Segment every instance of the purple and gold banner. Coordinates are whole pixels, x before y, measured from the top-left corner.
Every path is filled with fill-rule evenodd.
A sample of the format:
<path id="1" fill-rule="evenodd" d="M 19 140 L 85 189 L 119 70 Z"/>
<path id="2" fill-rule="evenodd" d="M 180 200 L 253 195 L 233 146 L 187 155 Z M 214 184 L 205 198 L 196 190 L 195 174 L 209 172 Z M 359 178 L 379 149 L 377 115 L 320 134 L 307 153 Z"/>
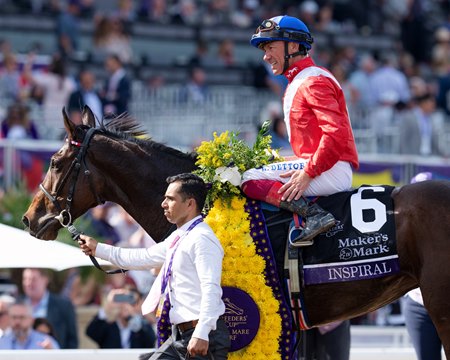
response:
<path id="1" fill-rule="evenodd" d="M 405 177 L 405 170 L 403 164 L 371 163 L 364 162 L 360 162 L 359 170 L 353 173 L 353 187 L 357 188 L 358 187 L 364 184 L 381 184 L 390 185 L 394 186 L 401 185 Z"/>

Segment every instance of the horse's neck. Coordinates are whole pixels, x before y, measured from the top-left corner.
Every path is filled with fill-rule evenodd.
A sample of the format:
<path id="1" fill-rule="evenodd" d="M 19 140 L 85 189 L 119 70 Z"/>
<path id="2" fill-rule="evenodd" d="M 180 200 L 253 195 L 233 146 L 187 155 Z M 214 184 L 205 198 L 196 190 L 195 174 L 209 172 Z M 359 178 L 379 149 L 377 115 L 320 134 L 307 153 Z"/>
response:
<path id="1" fill-rule="evenodd" d="M 172 152 L 170 148 L 160 147 L 152 147 L 150 141 L 147 145 L 144 141 L 138 144 L 133 142 L 119 140 L 112 142 L 108 142 L 101 145 L 93 153 L 102 155 L 97 158 L 92 159 L 93 164 L 98 168 L 104 179 L 104 183 L 99 191 L 104 200 L 116 203 L 123 207 L 146 231 L 156 242 L 160 241 L 166 234 L 170 226 L 164 216 L 161 205 L 167 187 L 166 178 L 179 173 L 192 171 L 195 167 L 193 159 L 183 155 Z"/>

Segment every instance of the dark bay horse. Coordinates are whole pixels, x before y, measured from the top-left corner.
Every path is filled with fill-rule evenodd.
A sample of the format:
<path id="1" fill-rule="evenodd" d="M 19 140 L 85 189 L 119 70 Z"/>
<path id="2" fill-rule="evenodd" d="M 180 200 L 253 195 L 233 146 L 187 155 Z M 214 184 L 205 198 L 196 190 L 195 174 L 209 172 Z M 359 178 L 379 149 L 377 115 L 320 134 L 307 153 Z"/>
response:
<path id="1" fill-rule="evenodd" d="M 184 153 L 151 140 L 140 140 L 135 138 L 140 132 L 136 122 L 124 117 L 95 129 L 95 120 L 91 111 L 86 107 L 82 117 L 83 125 L 75 126 L 63 110 L 64 122 L 67 133 L 67 141 L 58 152 L 53 155 L 48 172 L 23 219 L 31 234 L 39 239 L 50 240 L 55 239 L 62 225 L 55 217 L 60 215 L 60 220 L 66 223 L 77 218 L 103 201 L 110 201 L 120 205 L 141 224 L 144 229 L 157 241 L 163 238 L 171 226 L 164 218 L 160 205 L 166 188 L 165 180 L 169 175 L 195 170 L 195 154 Z M 426 306 L 443 342 L 447 358 L 450 356 L 450 181 L 428 181 L 396 188 L 392 194 L 395 207 L 395 219 L 400 270 L 397 274 L 381 278 L 350 282 L 333 283 L 307 286 L 304 290 L 304 299 L 310 323 L 315 326 L 341 319 L 347 319 L 370 312 L 393 301 L 415 287 L 420 286 Z"/>

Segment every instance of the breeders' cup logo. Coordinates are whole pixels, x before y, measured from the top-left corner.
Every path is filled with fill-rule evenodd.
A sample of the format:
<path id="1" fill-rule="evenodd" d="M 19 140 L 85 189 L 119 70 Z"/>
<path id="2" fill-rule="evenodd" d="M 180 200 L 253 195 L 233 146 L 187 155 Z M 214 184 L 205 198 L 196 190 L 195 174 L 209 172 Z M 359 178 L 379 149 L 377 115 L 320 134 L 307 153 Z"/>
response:
<path id="1" fill-rule="evenodd" d="M 328 230 L 325 234 L 326 237 L 332 237 L 338 233 L 344 230 L 344 225 L 341 221 L 337 221 L 335 225 L 336 226 L 334 226 Z"/>
<path id="2" fill-rule="evenodd" d="M 225 305 L 225 314 L 230 315 L 239 315 L 237 316 L 243 315 L 244 311 L 244 310 L 233 303 L 231 301 L 229 298 L 224 298 L 223 301 Z"/>
<path id="3" fill-rule="evenodd" d="M 225 312 L 222 317 L 229 330 L 231 343 L 230 348 L 231 352 L 239 350 L 250 344 L 252 342 L 258 331 L 260 322 L 260 317 L 258 307 L 249 294 L 242 290 L 237 288 L 224 286 L 222 299 L 225 305 Z"/>
<path id="4" fill-rule="evenodd" d="M 351 249 L 347 248 L 342 248 L 340 252 L 339 257 L 340 260 L 347 260 L 352 258 L 353 254 Z"/>

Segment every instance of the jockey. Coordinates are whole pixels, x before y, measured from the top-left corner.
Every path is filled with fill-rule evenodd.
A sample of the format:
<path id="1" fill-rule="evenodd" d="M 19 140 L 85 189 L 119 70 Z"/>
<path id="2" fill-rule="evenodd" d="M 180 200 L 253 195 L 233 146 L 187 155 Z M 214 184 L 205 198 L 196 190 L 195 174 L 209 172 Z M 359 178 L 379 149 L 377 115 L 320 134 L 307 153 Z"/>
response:
<path id="1" fill-rule="evenodd" d="M 251 44 L 264 52 L 263 60 L 269 64 L 274 75 L 284 75 L 288 80 L 288 86 L 284 95 L 283 104 L 284 117 L 290 142 L 295 156 L 287 161 L 269 165 L 256 169 L 250 169 L 244 173 L 241 186 L 244 193 L 248 196 L 296 213 L 302 216 L 305 222 L 302 233 L 296 241 L 306 243 L 319 234 L 334 226 L 335 222 L 333 215 L 327 212 L 315 203 L 310 203 L 304 196 L 328 195 L 350 189 L 352 184 L 352 168 L 357 169 L 359 165 L 356 147 L 342 88 L 332 74 L 326 69 L 316 66 L 309 54 L 313 39 L 306 25 L 297 18 L 284 15 L 264 20 L 256 30 L 251 39 Z"/>

